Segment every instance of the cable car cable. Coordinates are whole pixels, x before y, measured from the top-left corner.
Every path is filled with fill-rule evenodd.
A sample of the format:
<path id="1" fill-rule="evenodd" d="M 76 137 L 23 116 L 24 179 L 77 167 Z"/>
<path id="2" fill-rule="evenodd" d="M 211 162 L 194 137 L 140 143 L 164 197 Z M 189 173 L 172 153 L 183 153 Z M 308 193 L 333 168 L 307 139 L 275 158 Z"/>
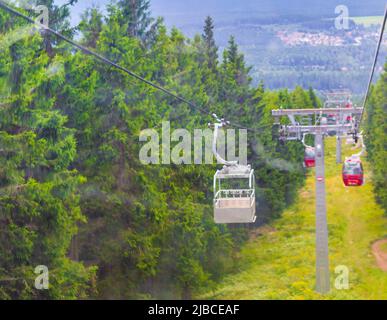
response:
<path id="1" fill-rule="evenodd" d="M 381 45 L 383 38 L 387 17 L 387 6 L 386 4 L 383 22 L 380 30 L 380 34 L 376 49 L 373 65 L 371 71 L 370 77 L 368 83 L 367 89 L 363 104 L 363 110 L 361 114 L 357 130 L 359 130 L 360 125 L 362 121 L 365 110 L 369 95 L 376 67 L 379 55 Z M 356 134 L 358 133 L 357 131 Z"/>

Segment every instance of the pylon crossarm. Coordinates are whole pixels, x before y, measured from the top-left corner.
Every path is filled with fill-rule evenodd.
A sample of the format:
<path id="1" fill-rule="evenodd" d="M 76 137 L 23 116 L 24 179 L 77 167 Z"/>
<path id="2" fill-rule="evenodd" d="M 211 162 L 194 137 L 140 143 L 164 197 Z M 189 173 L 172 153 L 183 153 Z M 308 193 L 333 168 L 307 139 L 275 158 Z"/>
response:
<path id="1" fill-rule="evenodd" d="M 287 133 L 302 133 L 302 134 L 306 133 L 313 134 L 317 132 L 321 132 L 325 134 L 326 134 L 330 132 L 347 132 L 352 131 L 353 127 L 350 123 L 345 125 L 328 125 L 306 126 L 295 126 L 291 125 L 289 126 L 285 126 L 284 129 Z"/>
<path id="2" fill-rule="evenodd" d="M 275 117 L 286 116 L 309 115 L 331 114 L 333 115 L 346 114 L 361 115 L 363 110 L 363 108 L 321 108 L 319 109 L 282 109 L 272 110 L 272 115 Z"/>

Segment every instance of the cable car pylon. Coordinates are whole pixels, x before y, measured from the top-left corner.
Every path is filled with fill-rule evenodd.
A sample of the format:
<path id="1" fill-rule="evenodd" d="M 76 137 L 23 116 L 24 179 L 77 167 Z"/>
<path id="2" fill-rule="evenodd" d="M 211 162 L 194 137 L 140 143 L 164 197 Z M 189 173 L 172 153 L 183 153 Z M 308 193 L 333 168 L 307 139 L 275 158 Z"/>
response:
<path id="1" fill-rule="evenodd" d="M 289 118 L 290 125 L 286 125 L 280 126 L 280 140 L 300 140 L 303 144 L 307 152 L 307 146 L 305 142 L 305 135 L 310 134 L 315 136 L 314 158 L 315 162 L 316 206 L 315 210 L 316 232 L 316 292 L 323 294 L 329 293 L 330 289 L 329 254 L 326 197 L 325 170 L 325 158 L 324 141 L 325 136 L 335 136 L 340 137 L 337 141 L 338 149 L 336 155 L 337 161 L 341 161 L 341 135 L 352 135 L 357 137 L 356 129 L 362 113 L 364 109 L 351 107 L 347 105 L 333 108 L 309 109 L 286 109 L 272 110 L 272 115 L 275 119 L 275 124 L 280 124 L 280 118 L 285 116 Z M 299 121 L 295 117 L 301 117 L 306 115 L 318 117 L 315 125 L 301 126 Z M 327 115 L 336 121 L 327 121 Z M 349 115 L 351 118 L 351 122 L 347 122 Z M 306 162 L 306 154 L 304 160 Z"/>

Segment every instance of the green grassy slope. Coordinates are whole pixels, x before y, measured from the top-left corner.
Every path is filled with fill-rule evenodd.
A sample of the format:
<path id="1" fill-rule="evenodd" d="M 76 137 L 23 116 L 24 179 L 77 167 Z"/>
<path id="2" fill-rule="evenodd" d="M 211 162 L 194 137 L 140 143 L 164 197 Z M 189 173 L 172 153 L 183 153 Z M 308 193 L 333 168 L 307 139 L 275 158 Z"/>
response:
<path id="1" fill-rule="evenodd" d="M 201 296 L 202 298 L 219 299 L 379 299 L 387 299 L 387 273 L 379 270 L 370 248 L 374 241 L 387 236 L 387 220 L 382 210 L 374 201 L 369 166 L 365 163 L 367 174 L 365 186 L 358 188 L 344 188 L 341 179 L 341 165 L 335 164 L 335 139 L 329 138 L 326 142 L 326 154 L 327 192 L 331 275 L 332 290 L 328 295 L 322 296 L 314 292 L 315 278 L 315 263 L 314 176 L 313 171 L 309 174 L 306 186 L 300 193 L 298 201 L 284 213 L 282 218 L 258 230 L 241 252 L 238 272 L 228 277 L 216 289 Z M 350 286 L 349 290 L 336 290 L 334 284 L 336 275 L 335 268 L 340 265 L 346 265 L 350 271 L 349 278 Z M 345 146 L 345 155 L 353 154 L 349 146 Z"/>

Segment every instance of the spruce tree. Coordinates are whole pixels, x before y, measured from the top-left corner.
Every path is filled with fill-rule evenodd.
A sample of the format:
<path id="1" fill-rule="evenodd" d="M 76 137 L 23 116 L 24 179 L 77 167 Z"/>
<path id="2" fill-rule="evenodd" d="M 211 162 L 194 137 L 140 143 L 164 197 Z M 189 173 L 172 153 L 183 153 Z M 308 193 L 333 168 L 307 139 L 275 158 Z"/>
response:
<path id="1" fill-rule="evenodd" d="M 310 87 L 308 91 L 308 94 L 313 107 L 315 108 L 319 108 L 320 107 L 319 100 L 316 95 L 312 87 Z"/>
<path id="2" fill-rule="evenodd" d="M 34 6 L 38 6 L 42 5 L 48 7 L 49 19 L 49 27 L 67 36 L 72 37 L 75 31 L 70 27 L 69 19 L 70 15 L 70 7 L 77 3 L 79 0 L 68 0 L 64 4 L 60 6 L 55 4 L 55 0 L 31 0 L 31 4 Z M 44 41 L 44 47 L 49 57 L 53 57 L 55 53 L 52 47 L 58 44 L 58 39 L 54 36 L 52 36 L 48 31 L 42 30 L 42 34 Z"/>
<path id="3" fill-rule="evenodd" d="M 99 37 L 102 30 L 103 24 L 103 16 L 99 9 L 95 7 L 88 9 L 82 14 L 82 19 L 77 29 L 82 33 L 84 45 L 91 48 L 96 48 Z"/>
<path id="4" fill-rule="evenodd" d="M 216 72 L 218 63 L 218 48 L 216 45 L 214 35 L 214 23 L 212 17 L 208 16 L 205 21 L 204 32 L 202 36 L 203 40 L 205 44 L 205 48 L 206 62 L 208 67 L 212 72 Z"/>
<path id="5" fill-rule="evenodd" d="M 150 0 L 118 0 L 118 7 L 121 11 L 121 23 L 126 25 L 126 30 L 129 37 L 137 38 L 141 40 L 143 44 L 147 44 L 147 42 L 151 40 L 152 36 L 155 36 L 155 31 L 157 27 L 161 22 L 160 20 L 154 21 L 154 18 L 151 17 L 150 6 Z"/>

